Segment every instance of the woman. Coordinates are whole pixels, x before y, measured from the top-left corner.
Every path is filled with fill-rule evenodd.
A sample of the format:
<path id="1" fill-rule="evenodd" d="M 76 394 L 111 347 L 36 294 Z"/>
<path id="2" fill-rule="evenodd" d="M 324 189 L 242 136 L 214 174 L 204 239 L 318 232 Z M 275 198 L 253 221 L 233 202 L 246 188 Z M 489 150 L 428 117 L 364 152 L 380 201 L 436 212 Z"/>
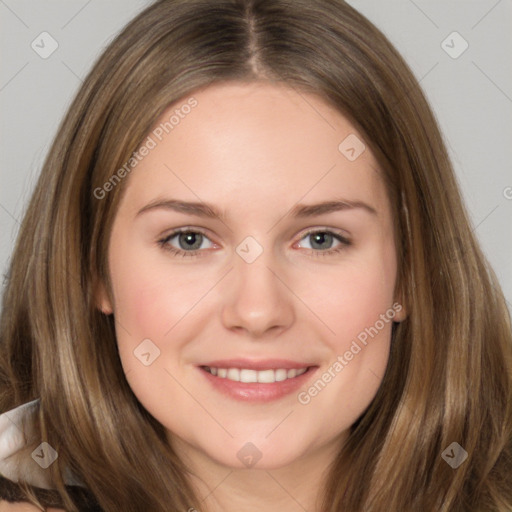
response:
<path id="1" fill-rule="evenodd" d="M 359 511 L 381 510 L 506 511 L 512 506 L 511 401 L 512 335 L 504 297 L 474 238 L 437 125 L 415 78 L 384 36 L 350 6 L 340 1 L 240 1 L 212 2 L 160 0 L 136 17 L 106 50 L 85 81 L 57 134 L 20 231 L 4 299 L 1 333 L 2 409 L 17 441 L 2 465 L 3 497 L 72 510 L 274 510 Z"/>

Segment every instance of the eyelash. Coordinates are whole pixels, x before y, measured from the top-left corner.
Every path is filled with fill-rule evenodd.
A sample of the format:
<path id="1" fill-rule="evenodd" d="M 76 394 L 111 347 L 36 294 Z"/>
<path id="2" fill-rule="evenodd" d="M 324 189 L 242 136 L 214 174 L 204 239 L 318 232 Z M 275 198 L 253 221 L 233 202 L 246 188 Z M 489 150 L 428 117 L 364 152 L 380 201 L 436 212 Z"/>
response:
<path id="1" fill-rule="evenodd" d="M 174 256 L 189 257 L 187 256 L 202 256 L 200 253 L 204 252 L 204 250 L 198 249 L 190 251 L 186 251 L 170 246 L 168 242 L 177 235 L 184 233 L 201 234 L 207 238 L 209 237 L 204 232 L 199 229 L 183 228 L 175 230 L 164 238 L 159 240 L 157 242 L 160 247 Z M 313 234 L 321 233 L 333 235 L 333 239 L 339 240 L 340 244 L 336 249 L 320 250 L 309 249 L 315 257 L 321 257 L 334 256 L 340 253 L 348 247 L 352 245 L 352 242 L 338 233 L 337 233 L 325 228 L 326 229 L 313 229 L 302 235 L 301 240 Z"/>

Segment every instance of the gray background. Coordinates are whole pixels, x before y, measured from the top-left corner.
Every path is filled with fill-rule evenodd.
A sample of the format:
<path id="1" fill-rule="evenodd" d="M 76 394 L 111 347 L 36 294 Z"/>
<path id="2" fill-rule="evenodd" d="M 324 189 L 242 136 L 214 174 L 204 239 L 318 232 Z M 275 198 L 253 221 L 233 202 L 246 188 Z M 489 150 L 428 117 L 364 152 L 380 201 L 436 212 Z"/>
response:
<path id="1" fill-rule="evenodd" d="M 445 137 L 477 236 L 501 283 L 510 307 L 512 308 L 512 144 L 512 0 L 350 0 L 349 3 L 373 21 L 392 41 L 407 61 L 427 94 Z M 64 113 L 95 58 L 128 20 L 151 2 L 145 0 L 0 0 L 0 158 L 0 270 L 5 274 L 21 218 L 52 138 Z M 47 51 L 51 41 L 41 42 L 41 32 L 48 32 L 58 44 L 56 51 L 44 60 L 31 46 L 33 41 Z M 470 46 L 457 57 L 466 44 Z M 450 36 L 455 31 L 462 36 Z"/>

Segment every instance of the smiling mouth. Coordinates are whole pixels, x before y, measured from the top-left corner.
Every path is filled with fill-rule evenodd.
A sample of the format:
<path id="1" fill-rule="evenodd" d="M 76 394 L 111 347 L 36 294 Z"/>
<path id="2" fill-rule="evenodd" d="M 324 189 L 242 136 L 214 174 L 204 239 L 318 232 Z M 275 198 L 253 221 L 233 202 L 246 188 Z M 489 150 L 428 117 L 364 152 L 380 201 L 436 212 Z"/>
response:
<path id="1" fill-rule="evenodd" d="M 305 373 L 313 367 L 305 367 L 298 369 L 287 369 L 281 368 L 261 370 L 257 370 L 241 368 L 221 368 L 205 366 L 199 367 L 205 371 L 218 378 L 244 383 L 258 383 L 271 384 L 276 382 L 280 382 L 295 378 Z"/>

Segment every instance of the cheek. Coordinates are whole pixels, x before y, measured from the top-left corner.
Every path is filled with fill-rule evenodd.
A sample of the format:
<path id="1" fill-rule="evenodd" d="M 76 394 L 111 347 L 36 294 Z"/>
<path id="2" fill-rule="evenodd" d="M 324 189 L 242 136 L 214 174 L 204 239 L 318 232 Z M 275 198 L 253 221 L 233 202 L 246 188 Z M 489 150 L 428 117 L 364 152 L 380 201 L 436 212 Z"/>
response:
<path id="1" fill-rule="evenodd" d="M 298 395 L 298 400 L 308 413 L 320 417 L 328 418 L 328 425 L 317 425 L 320 435 L 327 438 L 347 429 L 353 424 L 368 407 L 379 389 L 388 363 L 393 314 L 391 298 L 387 290 L 374 288 L 375 281 L 367 273 L 359 278 L 353 273 L 355 288 L 348 279 L 343 281 L 348 287 L 338 289 L 337 294 L 332 294 L 330 303 L 324 309 L 322 318 L 335 333 L 323 338 L 329 346 L 330 356 L 311 381 Z"/>
<path id="2" fill-rule="evenodd" d="M 310 279 L 309 294 L 305 300 L 331 332 L 324 339 L 329 345 L 331 356 L 329 361 L 317 377 L 325 381 L 329 389 L 317 402 L 317 406 L 329 408 L 335 403 L 345 403 L 345 409 L 339 411 L 339 421 L 347 421 L 347 410 L 352 411 L 351 421 L 360 414 L 373 398 L 380 384 L 388 362 L 391 332 L 395 311 L 393 307 L 393 296 L 396 271 L 395 260 L 392 252 L 379 251 L 366 258 L 362 257 L 335 268 L 330 272 L 319 273 Z M 324 386 L 320 382 L 311 392 L 311 396 L 316 396 Z"/>
<path id="3" fill-rule="evenodd" d="M 183 265 L 176 265 L 166 262 L 165 254 L 148 254 L 147 250 L 138 252 L 133 251 L 121 257 L 120 251 L 113 251 L 111 261 L 111 272 L 116 300 L 115 309 L 116 320 L 135 338 L 152 338 L 160 340 L 188 313 L 196 302 L 207 292 L 209 280 Z"/>
<path id="4" fill-rule="evenodd" d="M 194 328 L 183 331 L 185 325 L 190 326 L 191 318 L 196 311 L 194 306 L 207 292 L 211 285 L 211 280 L 205 279 L 200 273 L 185 269 L 185 265 L 172 267 L 160 256 L 150 260 L 147 250 L 139 256 L 135 250 L 123 257 L 121 249 L 113 252 L 111 262 L 117 262 L 110 267 L 116 301 L 115 306 L 116 334 L 119 354 L 126 377 L 132 389 L 143 404 L 154 404 L 155 412 L 159 412 L 158 405 L 164 402 L 170 394 L 180 396 L 180 388 L 165 371 L 172 368 L 174 362 L 178 360 L 180 351 L 195 334 Z M 149 360 L 144 361 L 144 356 L 149 353 Z"/>
<path id="5" fill-rule="evenodd" d="M 394 283 L 396 271 L 392 260 L 388 261 L 381 257 L 380 261 L 376 260 L 373 264 L 369 265 L 361 261 L 351 264 L 342 265 L 327 272 L 319 272 L 306 281 L 302 296 L 313 312 L 331 331 L 330 339 L 333 347 L 339 352 L 347 350 L 350 345 L 351 340 L 357 338 L 359 334 L 378 323 L 379 330 L 390 331 L 383 327 L 379 321 L 382 315 L 386 315 L 392 306 L 393 302 Z M 392 322 L 385 322 L 386 327 Z M 391 309 L 391 318 L 394 313 Z"/>
<path id="6" fill-rule="evenodd" d="M 381 314 L 385 314 L 392 304 L 392 287 L 383 285 L 378 278 L 378 274 L 368 270 L 360 275 L 356 274 L 351 275 L 345 282 L 347 287 L 339 291 L 337 298 L 337 303 L 343 306 L 337 310 L 337 316 L 333 307 L 331 312 L 334 318 L 337 318 L 336 327 L 338 331 L 343 339 L 352 338 L 356 337 L 367 328 L 373 326 L 379 319 Z"/>

